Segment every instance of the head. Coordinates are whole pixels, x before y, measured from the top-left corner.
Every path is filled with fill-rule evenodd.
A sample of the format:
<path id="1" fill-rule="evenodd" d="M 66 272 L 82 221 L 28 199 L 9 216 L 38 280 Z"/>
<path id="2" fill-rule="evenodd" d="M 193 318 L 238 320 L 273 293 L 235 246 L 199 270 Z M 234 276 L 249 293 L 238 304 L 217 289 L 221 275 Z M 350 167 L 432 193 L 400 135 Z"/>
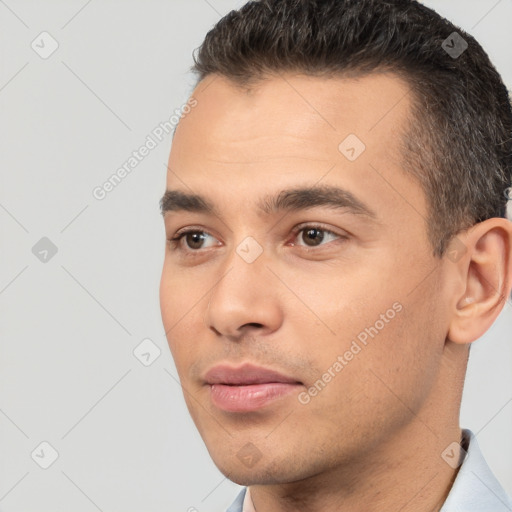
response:
<path id="1" fill-rule="evenodd" d="M 512 166 L 512 113 L 507 91 L 486 54 L 474 39 L 417 2 L 402 0 L 276 0 L 252 2 L 226 16 L 208 33 L 194 60 L 199 82 L 193 95 L 198 105 L 179 123 L 171 150 L 166 193 L 162 204 L 168 241 L 161 284 L 162 317 L 188 408 L 216 465 L 231 479 L 241 484 L 294 482 L 319 475 L 332 468 L 372 462 L 378 451 L 407 431 L 421 437 L 425 425 L 418 418 L 435 418 L 438 431 L 456 426 L 469 346 L 489 328 L 501 310 L 512 286 L 512 224 L 504 218 Z M 211 384 L 226 377 L 217 365 L 247 373 L 247 363 L 277 371 L 291 382 L 248 395 L 245 411 L 231 388 Z M 457 58 L 444 49 L 455 31 L 469 44 Z"/>

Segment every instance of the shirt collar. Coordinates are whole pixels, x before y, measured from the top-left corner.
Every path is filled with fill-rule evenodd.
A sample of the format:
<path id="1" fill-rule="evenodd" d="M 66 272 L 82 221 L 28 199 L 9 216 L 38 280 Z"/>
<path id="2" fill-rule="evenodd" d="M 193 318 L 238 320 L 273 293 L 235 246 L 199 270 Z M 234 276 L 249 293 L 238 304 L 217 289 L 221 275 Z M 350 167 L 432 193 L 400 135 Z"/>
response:
<path id="1" fill-rule="evenodd" d="M 465 512 L 469 510 L 473 512 L 512 512 L 512 502 L 488 466 L 482 454 L 474 434 L 469 429 L 463 429 L 463 437 L 468 445 L 467 452 L 447 498 L 440 512 Z"/>
<path id="2" fill-rule="evenodd" d="M 251 498 L 250 495 L 250 488 L 247 488 L 247 491 L 244 498 L 242 512 L 256 512 Z"/>

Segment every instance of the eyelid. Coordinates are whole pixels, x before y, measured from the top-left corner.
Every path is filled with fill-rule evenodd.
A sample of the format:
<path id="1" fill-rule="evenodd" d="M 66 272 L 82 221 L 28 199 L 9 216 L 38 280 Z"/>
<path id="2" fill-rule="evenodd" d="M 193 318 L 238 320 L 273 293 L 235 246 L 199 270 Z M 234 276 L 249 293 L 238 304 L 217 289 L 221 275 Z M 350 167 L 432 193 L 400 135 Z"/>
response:
<path id="1" fill-rule="evenodd" d="M 330 232 L 336 234 L 338 234 L 334 229 L 329 227 L 321 222 L 304 222 L 300 224 L 299 224 L 292 229 L 292 232 L 298 232 L 306 228 L 318 228 L 324 230 L 322 231 Z"/>
<path id="2" fill-rule="evenodd" d="M 186 234 L 193 232 L 199 232 L 207 234 L 216 237 L 212 233 L 202 227 L 198 226 L 188 226 L 178 230 L 174 235 L 173 238 L 175 238 L 181 235 Z"/>

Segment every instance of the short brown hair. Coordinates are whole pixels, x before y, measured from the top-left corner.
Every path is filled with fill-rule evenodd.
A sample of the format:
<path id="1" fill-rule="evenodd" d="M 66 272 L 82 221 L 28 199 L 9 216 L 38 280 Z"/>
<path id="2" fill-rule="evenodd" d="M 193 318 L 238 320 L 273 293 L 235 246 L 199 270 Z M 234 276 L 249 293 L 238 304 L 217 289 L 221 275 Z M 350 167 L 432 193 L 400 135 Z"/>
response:
<path id="1" fill-rule="evenodd" d="M 249 86 L 268 75 L 291 72 L 315 76 L 360 75 L 389 70 L 404 79 L 412 91 L 413 113 L 402 138 L 403 167 L 415 176 L 422 186 L 429 204 L 428 233 L 435 255 L 442 257 L 451 238 L 460 231 L 491 217 L 505 217 L 507 201 L 505 191 L 512 181 L 512 109 L 507 89 L 486 53 L 474 38 L 427 7 L 413 0 L 262 0 L 249 2 L 240 9 L 229 13 L 214 26 L 194 56 L 194 69 L 200 81 L 212 74 L 219 74 L 240 85 Z M 469 46 L 457 57 L 447 50 L 460 42 Z"/>

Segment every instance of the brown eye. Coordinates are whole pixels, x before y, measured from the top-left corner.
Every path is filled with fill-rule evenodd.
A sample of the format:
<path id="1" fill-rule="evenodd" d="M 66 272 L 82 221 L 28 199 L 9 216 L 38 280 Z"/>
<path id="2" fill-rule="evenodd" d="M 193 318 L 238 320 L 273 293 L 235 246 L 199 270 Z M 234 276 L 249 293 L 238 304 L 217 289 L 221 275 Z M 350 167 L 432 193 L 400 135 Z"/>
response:
<path id="1" fill-rule="evenodd" d="M 171 249 L 185 253 L 190 253 L 199 252 L 199 250 L 219 245 L 218 240 L 208 232 L 196 229 L 190 229 L 180 232 L 173 238 L 169 239 Z"/>
<path id="2" fill-rule="evenodd" d="M 324 231 L 320 229 L 316 228 L 310 228 L 302 230 L 302 240 L 309 246 L 317 246 L 323 241 L 324 237 Z"/>
<path id="3" fill-rule="evenodd" d="M 190 233 L 185 233 L 182 235 L 185 239 L 187 247 L 191 249 L 200 249 L 203 242 L 204 242 L 205 238 L 205 237 L 204 233 L 200 232 L 188 232 Z"/>
<path id="4" fill-rule="evenodd" d="M 341 239 L 346 239 L 346 236 L 334 232 L 319 225 L 303 225 L 299 226 L 294 230 L 295 234 L 296 244 L 292 244 L 295 245 L 310 248 L 315 248 L 315 247 L 328 245 L 329 242 L 334 242 Z"/>

